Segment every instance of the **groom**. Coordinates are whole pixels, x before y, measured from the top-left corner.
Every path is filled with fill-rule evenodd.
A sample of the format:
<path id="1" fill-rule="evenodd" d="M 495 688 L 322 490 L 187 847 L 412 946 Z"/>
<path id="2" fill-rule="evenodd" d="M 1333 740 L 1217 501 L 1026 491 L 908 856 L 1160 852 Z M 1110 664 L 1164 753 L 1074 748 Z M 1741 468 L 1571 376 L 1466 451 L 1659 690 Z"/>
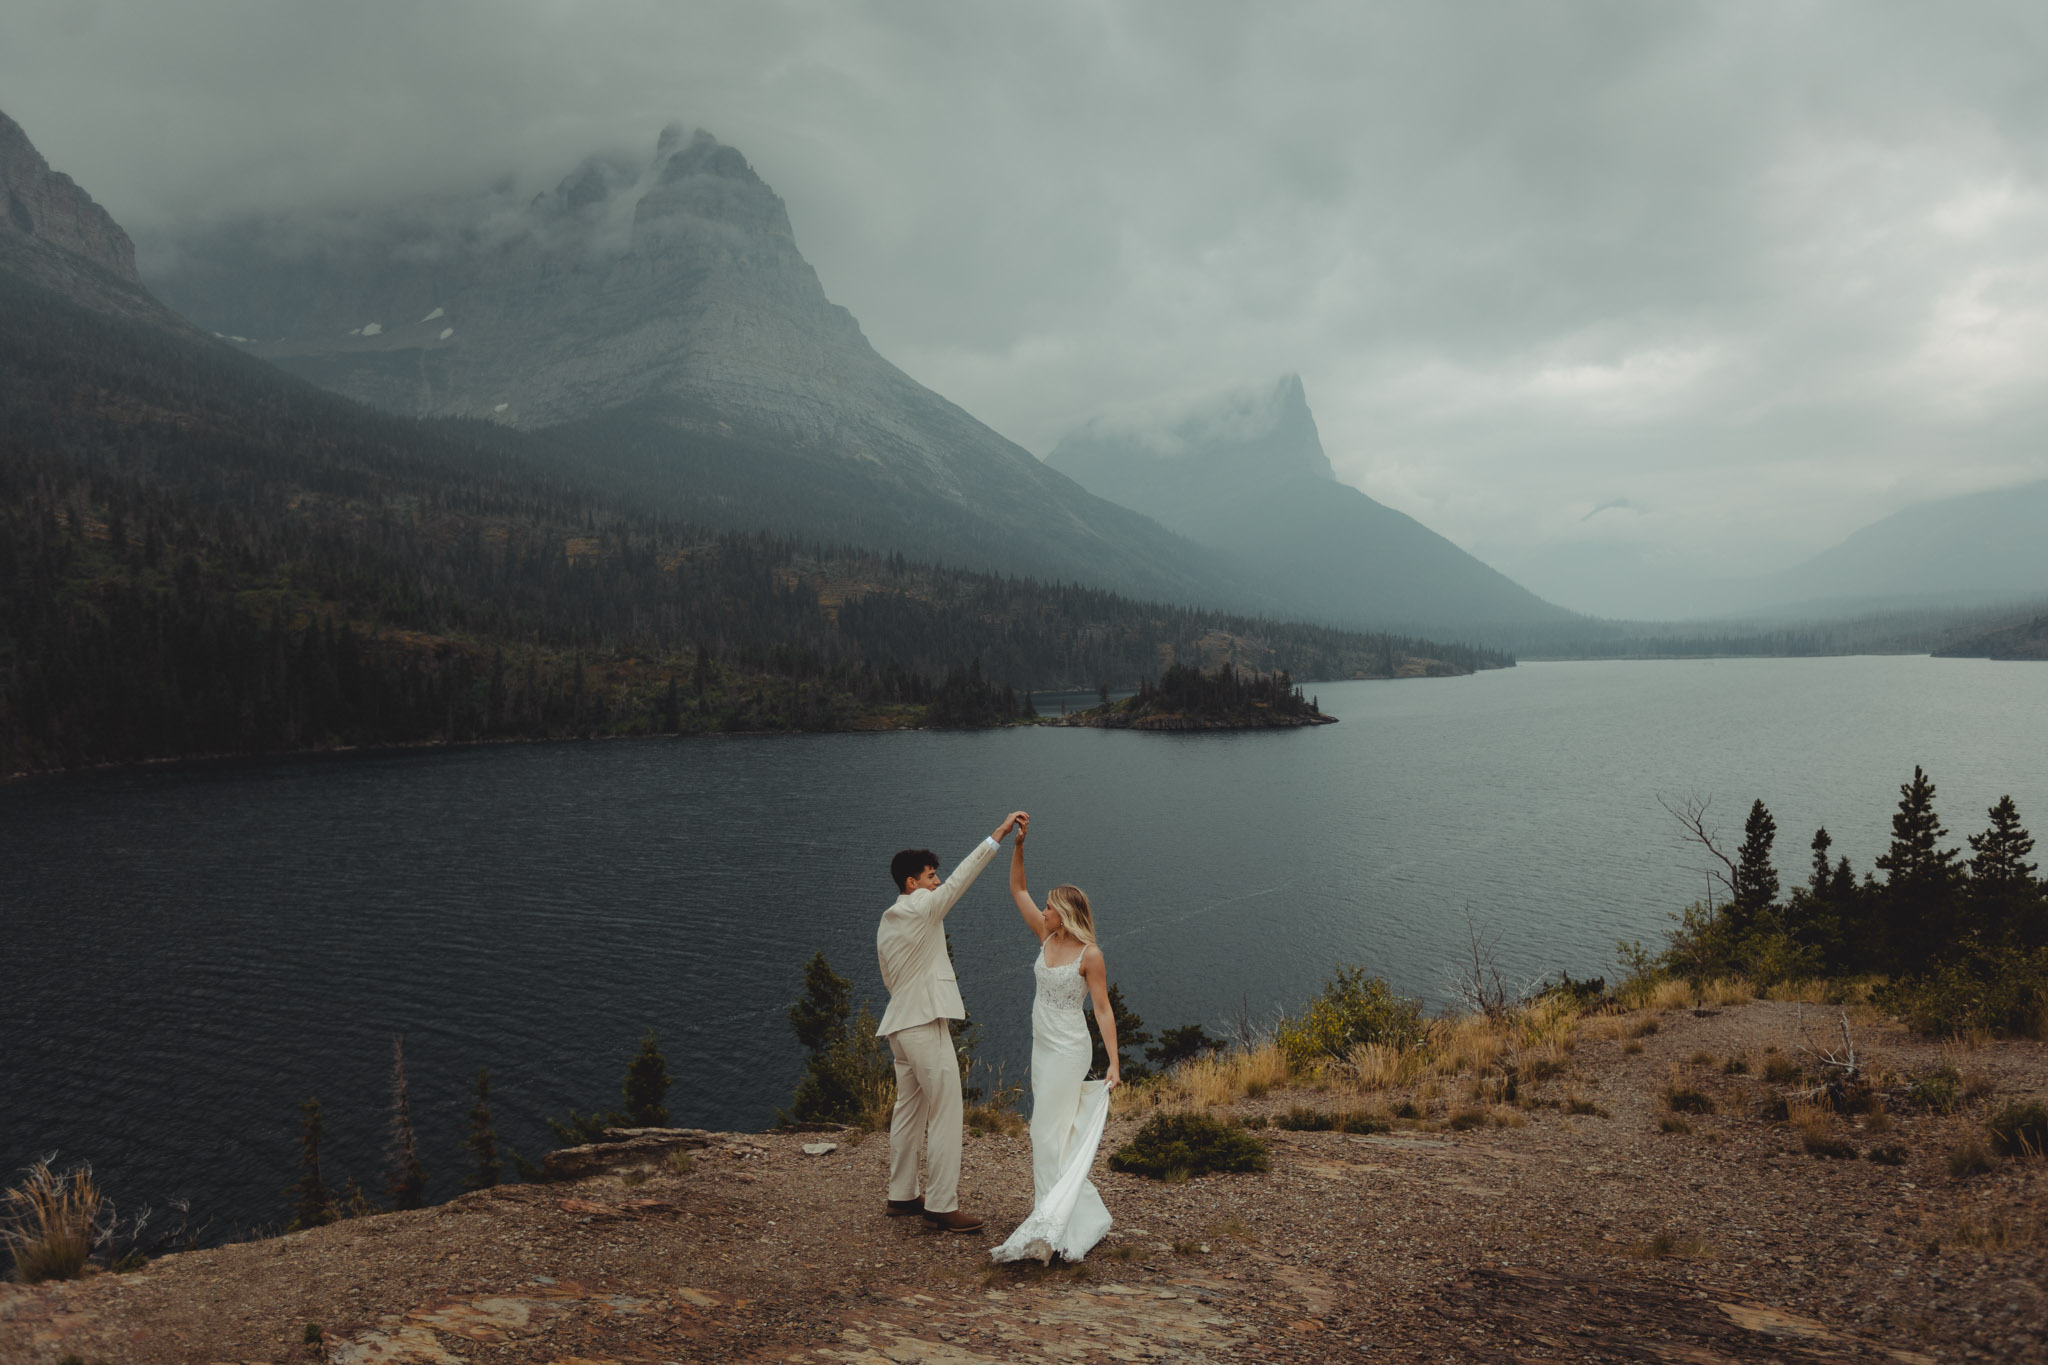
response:
<path id="1" fill-rule="evenodd" d="M 897 1092 L 890 1132 L 889 1216 L 921 1215 L 928 1225 L 947 1232 L 970 1233 L 981 1230 L 983 1219 L 958 1211 L 958 1185 L 962 1136 L 962 1097 L 958 1062 L 949 1022 L 966 1016 L 945 942 L 944 918 L 1025 814 L 1017 811 L 1006 819 L 941 882 L 937 856 L 928 850 L 904 850 L 893 857 L 890 874 L 900 896 L 884 913 L 876 934 L 880 969 L 891 999 L 877 1032 L 888 1040 L 894 1061 Z M 927 1166 L 924 1196 L 917 1195 L 920 1148 Z"/>

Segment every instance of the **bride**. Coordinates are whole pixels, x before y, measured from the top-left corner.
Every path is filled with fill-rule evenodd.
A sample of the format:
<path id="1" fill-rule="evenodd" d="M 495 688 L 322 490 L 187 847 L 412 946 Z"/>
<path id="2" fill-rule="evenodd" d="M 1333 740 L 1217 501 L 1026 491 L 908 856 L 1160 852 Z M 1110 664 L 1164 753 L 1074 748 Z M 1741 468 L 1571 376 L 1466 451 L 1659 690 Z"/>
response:
<path id="1" fill-rule="evenodd" d="M 1080 1259 L 1109 1231 L 1112 1219 L 1088 1176 L 1107 1120 L 1110 1091 L 1120 1083 L 1120 1068 L 1104 958 L 1097 944 L 1089 902 L 1077 886 L 1061 885 L 1051 891 L 1041 911 L 1026 888 L 1023 854 L 1029 819 L 1020 816 L 1011 860 L 1010 889 L 1021 916 L 1042 944 L 1034 966 L 1036 981 L 1030 1075 L 1032 1090 L 1031 1136 L 1035 1203 L 1031 1214 L 991 1256 L 998 1261 Z M 1090 998 L 1109 1058 L 1105 1080 L 1088 1082 L 1093 1050 L 1083 1010 Z"/>

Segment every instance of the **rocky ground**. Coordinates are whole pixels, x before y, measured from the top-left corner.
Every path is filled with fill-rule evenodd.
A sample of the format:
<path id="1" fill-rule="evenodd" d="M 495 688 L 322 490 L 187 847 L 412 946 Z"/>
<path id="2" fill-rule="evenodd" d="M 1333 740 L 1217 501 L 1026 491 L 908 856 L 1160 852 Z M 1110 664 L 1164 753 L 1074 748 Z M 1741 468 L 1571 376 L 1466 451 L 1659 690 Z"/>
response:
<path id="1" fill-rule="evenodd" d="M 1029 1157 L 1022 1136 L 969 1138 L 964 1204 L 990 1216 L 988 1236 L 944 1236 L 882 1215 L 886 1140 L 852 1134 L 721 1135 L 685 1163 L 641 1163 L 569 1184 L 504 1186 L 419 1212 L 360 1218 L 315 1231 L 164 1258 L 137 1272 L 34 1287 L 0 1286 L 0 1362 L 474 1362 L 922 1362 L 961 1365 L 992 1361 L 2048 1361 L 2048 1207 L 2043 1162 L 1999 1162 L 1989 1174 L 1952 1179 L 1946 1154 L 1982 1124 L 1985 1104 L 2048 1091 L 2048 1047 L 2030 1042 L 1944 1050 L 1867 1019 L 1856 1029 L 1860 1054 L 1876 1070 L 1927 1075 L 1946 1060 L 1977 1095 L 1962 1113 L 1831 1120 L 1859 1158 L 1810 1157 L 1796 1129 L 1760 1116 L 1764 1061 L 1821 1039 L 1816 1008 L 1757 1003 L 1704 1012 L 1678 1010 L 1584 1030 L 1565 1074 L 1523 1090 L 1526 1108 L 1494 1107 L 1495 1123 L 1455 1132 L 1440 1120 L 1466 1102 L 1455 1083 L 1418 1099 L 1438 1119 L 1371 1134 L 1270 1131 L 1272 1172 L 1163 1184 L 1102 1172 L 1097 1179 L 1118 1226 L 1081 1266 L 993 1268 L 986 1252 L 1028 1209 Z M 1274 1091 L 1233 1111 L 1276 1115 L 1295 1105 L 1344 1110 L 1401 1096 Z M 1675 1071 L 1716 1101 L 1674 1133 L 1659 1095 Z M 1108 1141 L 1122 1142 L 1142 1116 L 1117 1116 Z M 1892 1143 L 1906 1152 L 1900 1166 L 1866 1159 Z M 1729 1055 L 1747 1059 L 1750 1075 L 1724 1073 Z M 1568 1113 L 1568 1093 L 1599 1111 Z"/>

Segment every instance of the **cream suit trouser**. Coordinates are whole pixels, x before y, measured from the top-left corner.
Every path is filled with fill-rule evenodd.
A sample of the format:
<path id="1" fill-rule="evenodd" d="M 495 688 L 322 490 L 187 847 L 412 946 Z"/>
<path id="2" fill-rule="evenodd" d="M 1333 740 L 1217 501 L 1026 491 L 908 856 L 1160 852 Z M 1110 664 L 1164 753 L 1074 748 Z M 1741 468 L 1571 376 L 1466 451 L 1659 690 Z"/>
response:
<path id="1" fill-rule="evenodd" d="M 962 1096 L 958 1064 L 948 1020 L 939 1019 L 888 1034 L 895 1067 L 897 1094 L 891 1121 L 889 1199 L 906 1202 L 917 1197 L 920 1147 L 925 1161 L 924 1207 L 928 1212 L 941 1213 L 957 1210 L 962 1136 Z"/>

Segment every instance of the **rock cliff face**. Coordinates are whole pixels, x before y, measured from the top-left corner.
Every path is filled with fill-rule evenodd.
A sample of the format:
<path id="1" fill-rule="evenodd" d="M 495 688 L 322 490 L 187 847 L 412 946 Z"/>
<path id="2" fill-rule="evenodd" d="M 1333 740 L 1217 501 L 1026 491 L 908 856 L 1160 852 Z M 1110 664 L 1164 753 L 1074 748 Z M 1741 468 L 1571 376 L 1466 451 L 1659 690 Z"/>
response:
<path id="1" fill-rule="evenodd" d="M 132 283 L 138 283 L 133 243 L 126 232 L 68 175 L 53 171 L 17 122 L 0 112 L 0 195 L 6 202 L 8 229 L 79 255 Z"/>
<path id="2" fill-rule="evenodd" d="M 1245 571 L 1082 489 L 878 356 L 848 311 L 831 303 L 797 245 L 784 204 L 736 149 L 671 126 L 644 166 L 594 157 L 550 191 L 523 202 L 508 190 L 357 213 L 306 214 L 212 227 L 150 253 L 150 281 L 184 314 L 319 384 L 393 411 L 572 429 L 593 460 L 622 462 L 650 487 L 714 493 L 733 520 L 967 564 L 1084 580 L 1160 598 L 1282 609 Z"/>
<path id="3" fill-rule="evenodd" d="M 18 123 L 0 111 L 0 227 L 0 268 L 93 309 L 181 330 L 184 325 L 142 288 L 137 273 L 134 246 L 129 236 L 97 202 L 67 175 L 53 170 Z"/>
<path id="4" fill-rule="evenodd" d="M 1428 528 L 1335 479 L 1299 377 L 1291 374 L 1272 385 L 1221 396 L 1191 410 L 1145 421 L 1093 421 L 1062 440 L 1046 460 L 1103 497 L 1155 517 L 1165 526 L 1249 563 L 1291 601 L 1335 624 L 1431 633 L 1460 632 L 1484 638 L 1490 627 L 1505 630 L 1571 619 L 1571 613 L 1542 600 Z"/>

